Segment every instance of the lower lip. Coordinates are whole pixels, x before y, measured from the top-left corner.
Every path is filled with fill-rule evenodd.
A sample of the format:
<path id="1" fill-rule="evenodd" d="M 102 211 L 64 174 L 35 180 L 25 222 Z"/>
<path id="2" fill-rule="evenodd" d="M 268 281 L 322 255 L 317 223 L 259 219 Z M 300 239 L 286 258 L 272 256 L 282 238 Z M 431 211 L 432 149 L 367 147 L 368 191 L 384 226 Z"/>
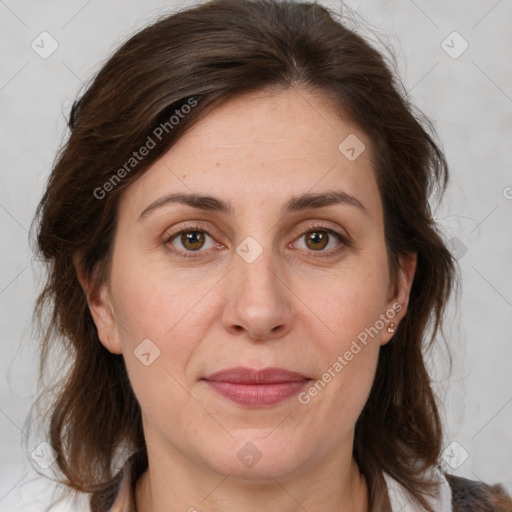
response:
<path id="1" fill-rule="evenodd" d="M 274 405 L 296 394 L 307 384 L 308 380 L 295 381 L 270 384 L 242 384 L 219 381 L 210 381 L 206 380 L 206 383 L 214 390 L 223 396 L 239 404 L 254 407 L 260 407 Z"/>

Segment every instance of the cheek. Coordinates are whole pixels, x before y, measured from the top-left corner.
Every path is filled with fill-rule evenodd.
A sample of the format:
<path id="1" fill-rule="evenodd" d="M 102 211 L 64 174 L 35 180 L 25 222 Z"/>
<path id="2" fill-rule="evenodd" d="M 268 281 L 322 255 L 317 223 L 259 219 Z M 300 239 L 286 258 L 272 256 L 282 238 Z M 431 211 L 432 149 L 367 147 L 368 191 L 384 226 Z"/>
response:
<path id="1" fill-rule="evenodd" d="M 153 265 L 145 265 L 143 260 L 131 261 L 127 258 L 118 258 L 116 272 L 112 277 L 114 307 L 118 326 L 117 331 L 133 389 L 143 408 L 158 415 L 159 404 L 179 404 L 183 410 L 189 397 L 182 387 L 188 388 L 196 375 L 188 371 L 202 341 L 207 338 L 214 322 L 219 305 L 212 302 L 217 295 L 212 289 L 218 279 L 216 275 L 202 276 L 189 276 Z M 127 280 L 122 276 L 131 276 Z"/>
<path id="2" fill-rule="evenodd" d="M 381 319 L 386 313 L 386 293 L 388 282 L 387 267 L 379 262 L 377 258 L 368 258 L 358 271 L 341 272 L 334 278 L 327 280 L 321 288 L 323 292 L 310 293 L 308 304 L 320 321 L 320 329 L 328 334 L 314 336 L 316 340 L 315 350 L 321 363 L 316 384 L 306 391 L 308 396 L 304 396 L 304 401 L 316 401 L 319 408 L 324 410 L 325 416 L 331 415 L 331 421 L 347 421 L 332 411 L 343 411 L 344 415 L 351 416 L 355 422 L 366 400 L 372 386 L 379 354 L 381 335 L 387 324 Z"/>
<path id="3" fill-rule="evenodd" d="M 187 324 L 195 330 L 205 324 L 198 320 L 203 304 L 203 300 L 214 283 L 214 276 L 195 276 L 170 267 L 160 261 L 156 262 L 137 253 L 136 250 L 127 248 L 124 254 L 120 254 L 113 267 L 112 284 L 114 307 L 118 322 L 122 328 L 120 332 L 123 344 L 140 342 L 143 338 L 151 338 L 158 346 L 170 343 L 182 338 L 175 335 L 182 325 Z M 193 333 L 187 338 L 194 339 Z"/>
<path id="4" fill-rule="evenodd" d="M 359 336 L 364 339 L 364 334 L 371 328 L 373 338 L 378 341 L 384 325 L 380 317 L 386 312 L 388 277 L 386 267 L 375 261 L 368 260 L 358 269 L 343 270 L 336 274 L 330 276 L 313 288 L 305 282 L 301 291 L 301 296 L 307 297 L 306 303 L 328 330 L 331 335 L 326 341 L 327 345 L 338 351 L 346 349 L 352 340 Z M 374 329 L 376 323 L 378 332 L 376 335 Z"/>
<path id="5" fill-rule="evenodd" d="M 118 332 L 131 385 L 143 412 L 152 424 L 159 425 L 164 430 L 172 423 L 174 429 L 190 421 L 199 422 L 203 421 L 201 410 L 187 391 L 195 376 L 187 371 L 203 339 L 207 337 L 213 315 L 210 301 L 202 300 L 213 285 L 208 280 L 197 281 L 192 285 L 176 280 L 170 281 L 169 276 L 154 268 L 144 273 L 139 266 L 137 273 L 120 264 L 118 276 L 123 271 L 132 276 L 129 281 L 117 280 L 112 286 L 116 293 L 114 305 L 118 322 Z"/>

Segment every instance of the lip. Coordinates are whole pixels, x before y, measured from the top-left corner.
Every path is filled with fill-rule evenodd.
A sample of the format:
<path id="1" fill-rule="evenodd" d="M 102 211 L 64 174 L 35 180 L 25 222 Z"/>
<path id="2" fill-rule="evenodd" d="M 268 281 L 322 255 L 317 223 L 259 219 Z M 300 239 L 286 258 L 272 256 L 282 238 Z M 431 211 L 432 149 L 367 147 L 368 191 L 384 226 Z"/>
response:
<path id="1" fill-rule="evenodd" d="M 233 402 L 250 407 L 260 407 L 274 405 L 298 393 L 311 379 L 299 373 L 279 368 L 267 368 L 258 370 L 242 367 L 236 367 L 219 371 L 208 376 L 203 379 L 213 390 Z"/>

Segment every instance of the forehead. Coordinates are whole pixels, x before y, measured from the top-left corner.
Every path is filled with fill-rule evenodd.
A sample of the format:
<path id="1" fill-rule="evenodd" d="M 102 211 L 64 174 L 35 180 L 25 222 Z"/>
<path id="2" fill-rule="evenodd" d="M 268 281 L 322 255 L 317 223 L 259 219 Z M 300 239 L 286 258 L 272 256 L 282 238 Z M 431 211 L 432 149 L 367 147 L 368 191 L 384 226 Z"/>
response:
<path id="1" fill-rule="evenodd" d="M 291 88 L 283 92 L 261 91 L 232 98 L 209 113 L 188 130 L 163 157 L 156 162 L 133 184 L 128 188 L 122 201 L 140 209 L 163 193 L 177 191 L 203 193 L 225 198 L 240 208 L 257 202 L 268 207 L 271 202 L 284 202 L 289 196 L 335 188 L 367 198 L 365 202 L 380 204 L 379 196 L 373 170 L 370 142 L 366 134 L 347 118 L 341 117 L 327 95 Z"/>
<path id="2" fill-rule="evenodd" d="M 273 157 L 292 160 L 310 160 L 314 153 L 316 159 L 330 161 L 339 155 L 339 143 L 350 135 L 359 135 L 360 140 L 367 137 L 347 118 L 339 116 L 334 105 L 327 95 L 315 92 L 290 88 L 282 92 L 262 91 L 233 98 L 208 114 L 183 137 L 178 141 L 175 153 L 182 149 L 190 150 L 200 146 L 204 152 L 208 152 L 208 158 L 215 154 L 220 154 L 227 159 L 242 156 L 269 162 Z"/>

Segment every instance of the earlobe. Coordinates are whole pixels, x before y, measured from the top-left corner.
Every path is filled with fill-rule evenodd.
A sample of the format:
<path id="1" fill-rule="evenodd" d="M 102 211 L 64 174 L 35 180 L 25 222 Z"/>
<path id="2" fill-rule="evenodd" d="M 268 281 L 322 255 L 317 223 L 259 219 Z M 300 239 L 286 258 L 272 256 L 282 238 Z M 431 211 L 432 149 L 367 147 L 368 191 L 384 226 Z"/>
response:
<path id="1" fill-rule="evenodd" d="M 119 341 L 117 325 L 114 314 L 110 291 L 106 283 L 100 284 L 98 289 L 95 290 L 90 281 L 86 276 L 80 261 L 80 256 L 74 255 L 73 259 L 78 280 L 84 292 L 90 312 L 96 327 L 99 339 L 106 349 L 115 354 L 122 354 L 121 345 Z"/>
<path id="2" fill-rule="evenodd" d="M 119 341 L 117 325 L 114 314 L 109 290 L 106 284 L 102 284 L 98 293 L 88 298 L 89 309 L 97 329 L 99 339 L 106 349 L 115 354 L 122 354 L 121 346 Z"/>
<path id="3" fill-rule="evenodd" d="M 388 298 L 386 315 L 387 319 L 387 323 L 386 328 L 381 337 L 382 346 L 391 340 L 400 322 L 406 314 L 410 293 L 414 279 L 417 263 L 417 253 L 410 253 L 400 257 L 399 262 L 399 268 L 397 282 L 391 287 L 391 291 Z"/>

